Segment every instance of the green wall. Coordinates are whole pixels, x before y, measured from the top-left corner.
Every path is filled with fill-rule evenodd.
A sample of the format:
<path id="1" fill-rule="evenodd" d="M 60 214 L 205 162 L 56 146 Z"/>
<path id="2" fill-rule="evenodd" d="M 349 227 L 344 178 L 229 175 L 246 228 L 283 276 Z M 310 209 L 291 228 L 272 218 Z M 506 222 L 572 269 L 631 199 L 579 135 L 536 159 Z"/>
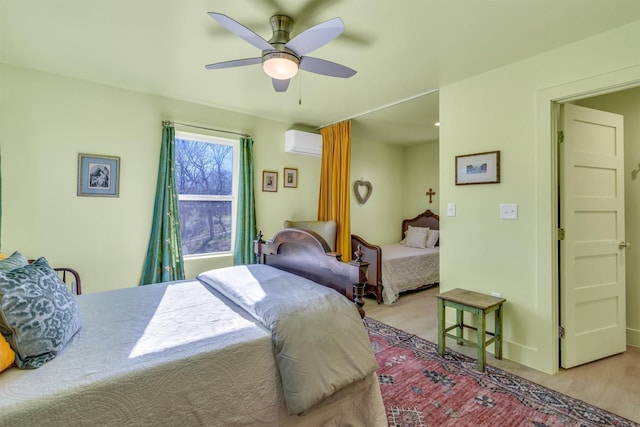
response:
<path id="1" fill-rule="evenodd" d="M 392 239 L 392 230 L 389 224 L 397 224 L 400 220 L 402 213 L 398 207 L 402 205 L 403 198 L 400 191 L 402 180 L 402 147 L 370 141 L 359 140 L 355 133 L 352 137 L 351 196 L 351 233 L 362 237 L 371 243 L 377 244 L 387 242 Z M 353 182 L 358 180 L 367 181 L 373 186 L 371 196 L 365 204 L 359 204 L 353 189 Z"/>
<path id="2" fill-rule="evenodd" d="M 625 251 L 626 259 L 626 289 L 627 341 L 629 345 L 640 346 L 640 224 L 638 220 L 640 216 L 640 87 L 576 101 L 578 105 L 624 115 L 625 167 L 625 223 L 626 241 L 632 242 L 632 246 Z"/>
<path id="3" fill-rule="evenodd" d="M 488 293 L 499 292 L 506 298 L 504 328 L 505 340 L 504 357 L 551 374 L 558 370 L 558 299 L 555 232 L 556 228 L 555 148 L 552 143 L 552 101 L 585 94 L 603 88 L 640 83 L 640 20 L 636 22 L 582 41 L 440 88 L 440 211 L 446 212 L 447 203 L 457 203 L 457 217 L 441 216 L 441 230 L 446 237 L 441 244 L 441 291 L 460 287 Z M 454 156 L 493 150 L 501 150 L 501 184 L 455 186 Z M 516 221 L 499 219 L 500 203 L 518 203 L 520 216 Z"/>
<path id="4" fill-rule="evenodd" d="M 403 207 L 404 207 L 403 218 L 412 218 L 428 209 L 439 215 L 439 202 L 440 198 L 439 181 L 439 141 L 431 141 L 407 147 L 404 151 L 403 156 L 403 176 L 402 180 L 404 200 Z M 430 188 L 436 193 L 432 198 L 432 203 L 429 203 L 429 198 L 426 194 Z M 399 224 L 396 230 L 396 237 L 400 237 L 401 231 L 401 224 Z"/>
<path id="5" fill-rule="evenodd" d="M 247 133 L 254 137 L 257 225 L 267 239 L 280 229 L 285 219 L 316 219 L 321 158 L 284 152 L 284 133 L 291 125 L 196 104 L 169 99 L 6 65 L 0 65 L 0 151 L 2 158 L 2 252 L 22 251 L 29 259 L 44 256 L 54 265 L 74 267 L 81 273 L 84 293 L 134 286 L 138 283 L 148 242 L 157 174 L 162 119 Z M 360 207 L 352 194 L 353 230 L 376 243 L 393 240 L 403 215 L 403 190 L 413 185 L 403 185 L 403 162 L 406 149 L 360 140 L 353 135 L 352 175 L 354 180 L 362 177 L 373 182 L 374 191 L 368 203 Z M 80 197 L 76 195 L 78 153 L 118 156 L 121 160 L 119 198 Z M 231 265 L 232 259 L 227 255 L 212 257 L 190 258 L 185 262 L 187 277 L 193 277 L 201 271 Z M 262 170 L 270 170 L 279 172 L 278 192 L 261 192 Z M 284 188 L 282 183 L 283 167 L 298 168 L 298 188 Z M 208 133 L 229 139 L 228 134 Z M 176 127 L 187 132 L 193 129 Z"/>
<path id="6" fill-rule="evenodd" d="M 137 285 L 139 280 L 148 241 L 157 174 L 162 119 L 250 133 L 255 141 L 256 199 L 258 226 L 268 237 L 276 232 L 289 215 L 316 216 L 319 158 L 284 153 L 284 133 L 289 125 L 204 106 L 3 65 L 0 69 L 0 148 L 2 156 L 2 252 L 19 250 L 32 259 L 44 255 L 54 265 L 72 266 L 81 273 L 85 293 Z M 76 197 L 78 152 L 121 157 L 120 194 L 119 198 Z M 228 255 L 211 258 L 191 259 L 186 262 L 186 274 L 191 277 L 203 270 L 230 265 L 232 261 Z M 280 179 L 277 193 L 261 193 L 261 173 L 263 169 L 279 171 Z M 299 168 L 298 189 L 282 188 L 282 173 L 285 166 Z"/>
<path id="7" fill-rule="evenodd" d="M 431 186 L 439 194 L 438 182 L 438 142 L 434 141 L 405 146 L 361 140 L 355 133 L 353 136 L 351 177 L 352 183 L 357 180 L 370 181 L 373 190 L 369 199 L 365 204 L 359 204 L 352 187 L 351 208 L 351 231 L 371 243 L 378 244 L 394 243 L 400 241 L 402 219 L 411 218 L 428 209 L 438 214 L 437 194 L 434 198 L 432 204 L 428 204 L 428 198 L 425 194 Z"/>

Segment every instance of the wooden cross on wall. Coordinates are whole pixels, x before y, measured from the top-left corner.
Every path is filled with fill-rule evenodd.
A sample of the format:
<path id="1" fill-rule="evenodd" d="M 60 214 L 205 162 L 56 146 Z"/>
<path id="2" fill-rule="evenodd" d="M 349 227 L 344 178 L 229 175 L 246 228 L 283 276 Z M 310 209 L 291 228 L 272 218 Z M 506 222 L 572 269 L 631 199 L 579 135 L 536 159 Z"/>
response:
<path id="1" fill-rule="evenodd" d="M 433 197 L 436 193 L 431 189 L 433 188 L 429 188 L 429 191 L 425 193 L 428 197 L 429 195 L 429 203 L 432 203 L 432 195 Z"/>

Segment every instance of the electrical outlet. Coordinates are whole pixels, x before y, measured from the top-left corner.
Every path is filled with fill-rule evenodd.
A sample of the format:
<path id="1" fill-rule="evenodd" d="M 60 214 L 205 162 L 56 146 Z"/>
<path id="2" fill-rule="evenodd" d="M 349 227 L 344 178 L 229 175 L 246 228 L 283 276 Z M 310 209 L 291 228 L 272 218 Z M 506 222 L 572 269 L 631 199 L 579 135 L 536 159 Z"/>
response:
<path id="1" fill-rule="evenodd" d="M 517 220 L 518 218 L 518 205 L 516 204 L 501 204 L 500 207 L 500 218 L 503 219 Z"/>
<path id="2" fill-rule="evenodd" d="M 502 294 L 499 292 L 491 292 L 491 295 L 495 297 L 502 298 Z"/>

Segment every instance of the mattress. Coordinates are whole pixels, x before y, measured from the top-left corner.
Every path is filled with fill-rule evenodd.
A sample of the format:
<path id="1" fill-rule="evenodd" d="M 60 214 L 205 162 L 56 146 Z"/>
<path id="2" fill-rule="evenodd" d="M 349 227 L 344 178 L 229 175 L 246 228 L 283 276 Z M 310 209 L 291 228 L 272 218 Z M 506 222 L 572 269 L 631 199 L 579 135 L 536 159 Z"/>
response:
<path id="1" fill-rule="evenodd" d="M 78 300 L 84 319 L 83 327 L 58 357 L 36 370 L 9 369 L 0 375 L 0 426 L 92 425 L 111 426 L 166 425 L 248 426 L 299 425 L 386 425 L 376 374 L 353 384 L 301 416 L 288 415 L 277 370 L 270 331 L 215 290 L 196 280 L 189 280 L 78 296 Z"/>
<path id="2" fill-rule="evenodd" d="M 397 300 L 401 292 L 418 289 L 423 286 L 439 282 L 439 247 L 431 248 L 420 248 L 408 247 L 402 244 L 398 243 L 381 246 L 382 258 L 382 268 L 383 300 L 385 304 L 391 304 Z"/>

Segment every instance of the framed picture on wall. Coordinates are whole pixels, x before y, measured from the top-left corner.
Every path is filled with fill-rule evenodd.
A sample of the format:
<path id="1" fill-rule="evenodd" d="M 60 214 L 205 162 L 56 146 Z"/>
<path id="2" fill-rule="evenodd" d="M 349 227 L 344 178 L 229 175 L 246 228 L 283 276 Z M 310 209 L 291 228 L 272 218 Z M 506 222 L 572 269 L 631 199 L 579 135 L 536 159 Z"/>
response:
<path id="1" fill-rule="evenodd" d="M 297 187 L 298 177 L 298 170 L 295 168 L 284 168 L 284 187 L 295 188 Z"/>
<path id="2" fill-rule="evenodd" d="M 267 192 L 277 192 L 278 176 L 278 172 L 274 171 L 263 171 L 262 184 L 262 191 Z"/>
<path id="3" fill-rule="evenodd" d="M 455 161 L 456 172 L 455 181 L 456 185 L 481 184 L 496 183 L 500 182 L 500 151 L 493 151 L 466 155 L 456 156 Z"/>
<path id="4" fill-rule="evenodd" d="M 87 154 L 79 154 L 78 159 L 78 172 L 77 195 L 82 196 L 115 197 L 119 197 L 119 174 L 120 158 L 112 156 L 93 155 Z"/>

